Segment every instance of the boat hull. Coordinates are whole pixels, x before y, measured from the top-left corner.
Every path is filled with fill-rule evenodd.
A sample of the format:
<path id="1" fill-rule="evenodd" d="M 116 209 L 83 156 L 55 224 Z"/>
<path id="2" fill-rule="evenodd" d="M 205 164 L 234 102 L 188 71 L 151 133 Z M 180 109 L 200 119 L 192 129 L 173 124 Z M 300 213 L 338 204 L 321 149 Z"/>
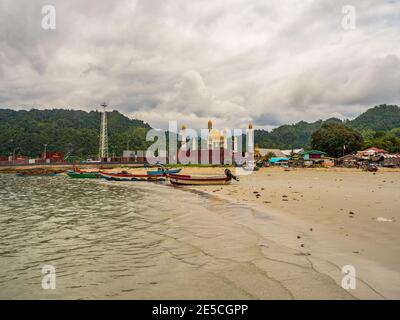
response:
<path id="1" fill-rule="evenodd" d="M 75 179 L 95 179 L 99 178 L 99 173 L 95 172 L 91 173 L 87 172 L 67 172 L 67 174 L 70 178 Z"/>
<path id="2" fill-rule="evenodd" d="M 152 175 L 142 174 L 144 175 L 137 174 L 133 174 L 113 173 L 108 173 L 100 172 L 100 176 L 104 179 L 110 181 L 164 181 L 165 177 L 161 175 Z"/>
<path id="3" fill-rule="evenodd" d="M 151 171 L 147 171 L 147 174 L 152 175 L 159 175 L 174 174 L 178 174 L 182 169 L 180 168 L 178 169 L 171 169 L 167 170 L 169 169 L 162 171 L 164 170 Z"/>
<path id="4" fill-rule="evenodd" d="M 172 185 L 226 185 L 231 183 L 232 178 L 230 177 L 225 176 L 221 177 L 198 177 L 182 175 L 168 175 L 168 178 Z"/>
<path id="5" fill-rule="evenodd" d="M 17 173 L 16 176 L 21 177 L 51 177 L 58 176 L 61 174 L 55 173 L 43 174 L 39 174 L 23 173 Z"/>

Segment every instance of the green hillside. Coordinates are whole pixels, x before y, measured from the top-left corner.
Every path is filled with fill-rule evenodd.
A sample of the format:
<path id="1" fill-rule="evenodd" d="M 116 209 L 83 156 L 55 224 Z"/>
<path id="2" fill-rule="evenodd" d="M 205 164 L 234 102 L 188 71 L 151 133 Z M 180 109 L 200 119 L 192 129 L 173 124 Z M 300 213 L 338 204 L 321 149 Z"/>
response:
<path id="1" fill-rule="evenodd" d="M 262 148 L 269 148 L 288 149 L 302 147 L 306 147 L 310 145 L 310 141 L 312 133 L 321 127 L 324 123 L 342 123 L 342 121 L 336 118 L 332 118 L 325 121 L 320 120 L 312 123 L 308 123 L 304 121 L 301 121 L 295 124 L 291 125 L 283 125 L 279 127 L 274 129 L 270 132 L 263 130 L 255 130 L 255 143 L 259 145 Z"/>
<path id="2" fill-rule="evenodd" d="M 311 146 L 311 135 L 325 124 L 334 123 L 342 123 L 362 133 L 367 145 L 379 144 L 382 148 L 386 146 L 390 150 L 397 150 L 395 137 L 399 130 L 400 126 L 400 107 L 393 105 L 380 105 L 370 109 L 351 121 L 344 121 L 334 118 L 329 119 L 325 121 L 320 120 L 312 123 L 301 121 L 292 125 L 283 125 L 269 132 L 265 130 L 255 130 L 255 142 L 262 148 L 275 148 L 286 149 L 303 147 L 307 148 Z M 393 142 L 382 141 L 390 139 Z"/>
<path id="3" fill-rule="evenodd" d="M 43 151 L 45 143 L 49 146 L 46 148 L 50 151 L 63 151 L 78 156 L 84 157 L 98 154 L 99 133 L 101 113 L 97 111 L 88 112 L 77 110 L 54 109 L 50 110 L 20 110 L 0 109 L 0 155 L 7 156 L 15 150 L 18 153 L 37 158 Z M 311 135 L 325 124 L 335 123 L 344 124 L 360 132 L 363 136 L 364 142 L 363 146 L 377 146 L 392 152 L 400 151 L 400 107 L 393 105 L 381 105 L 370 109 L 353 120 L 343 122 L 336 118 L 310 123 L 303 121 L 290 125 L 283 125 L 270 131 L 262 130 L 255 130 L 255 143 L 264 148 L 275 148 L 286 149 L 303 147 L 307 148 L 311 147 Z M 108 112 L 108 122 L 110 154 L 121 155 L 129 143 L 130 149 L 139 150 L 145 150 L 149 144 L 145 138 L 150 126 L 142 121 L 128 118 L 117 111 Z"/>
<path id="4" fill-rule="evenodd" d="M 370 109 L 365 112 L 350 122 L 350 126 L 356 129 L 361 131 L 365 130 L 384 131 L 388 131 L 400 127 L 400 108 L 395 105 L 387 105 L 383 104 Z"/>
<path id="5" fill-rule="evenodd" d="M 33 157 L 39 156 L 43 151 L 43 144 L 48 144 L 48 151 L 62 151 L 81 156 L 95 155 L 98 153 L 99 133 L 101 113 L 97 111 L 88 112 L 77 110 L 54 109 L 50 110 L 39 110 L 33 109 L 29 111 L 24 110 L 16 111 L 8 109 L 0 109 L 0 155 L 7 156 L 15 149 L 19 153 Z M 146 147 L 145 138 L 150 126 L 142 121 L 128 118 L 117 111 L 108 112 L 108 122 L 110 153 L 120 154 L 126 148 L 128 140 L 130 148 L 142 149 Z"/>

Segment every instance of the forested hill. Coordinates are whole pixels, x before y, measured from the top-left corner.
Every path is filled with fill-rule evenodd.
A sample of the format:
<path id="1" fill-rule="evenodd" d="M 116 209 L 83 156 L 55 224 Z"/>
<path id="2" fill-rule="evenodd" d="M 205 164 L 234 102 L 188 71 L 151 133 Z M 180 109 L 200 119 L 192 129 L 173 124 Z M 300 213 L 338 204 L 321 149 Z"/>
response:
<path id="1" fill-rule="evenodd" d="M 49 151 L 62 151 L 81 156 L 94 155 L 98 154 L 99 133 L 101 113 L 97 111 L 88 112 L 77 110 L 67 110 L 63 109 L 43 110 L 33 109 L 29 111 L 23 110 L 18 111 L 7 109 L 0 109 L 0 155 L 7 156 L 14 150 L 18 153 L 34 157 L 39 156 L 43 151 L 43 145 L 47 143 Z M 146 148 L 146 133 L 151 127 L 142 121 L 128 118 L 117 111 L 107 112 L 110 152 L 120 155 L 129 142 L 130 148 L 141 149 Z"/>
<path id="2" fill-rule="evenodd" d="M 15 153 L 36 157 L 43 153 L 45 143 L 49 151 L 63 151 L 69 154 L 85 157 L 91 155 L 97 155 L 98 149 L 101 113 L 97 111 L 88 112 L 77 110 L 54 109 L 50 110 L 39 110 L 33 109 L 29 111 L 23 110 L 18 111 L 7 109 L 0 109 L 0 155 L 7 156 L 15 150 Z M 400 137 L 400 107 L 393 105 L 381 105 L 370 109 L 353 120 L 343 122 L 339 119 L 333 118 L 324 121 L 320 120 L 312 123 L 301 121 L 292 125 L 283 125 L 269 132 L 264 130 L 255 130 L 255 143 L 264 148 L 275 148 L 286 149 L 303 147 L 307 148 L 311 146 L 311 135 L 325 124 L 330 123 L 342 123 L 353 128 L 362 133 L 366 143 L 390 150 L 397 150 Z M 146 140 L 146 133 L 151 127 L 146 123 L 140 120 L 130 119 L 117 111 L 108 112 L 109 146 L 110 154 L 121 155 L 128 145 L 131 150 L 145 150 L 149 144 Z"/>
<path id="3" fill-rule="evenodd" d="M 301 121 L 292 125 L 283 125 L 269 132 L 265 130 L 255 130 L 255 141 L 261 148 L 277 148 L 286 149 L 302 147 L 306 148 L 310 146 L 311 134 L 318 129 L 324 124 L 333 122 L 345 124 L 361 132 L 367 138 L 374 136 L 375 132 L 384 131 L 393 131 L 400 127 L 400 107 L 393 105 L 381 105 L 370 109 L 351 121 L 344 121 L 334 118 L 329 119 L 324 121 L 320 120 L 312 123 Z"/>
<path id="4" fill-rule="evenodd" d="M 362 130 L 387 131 L 400 127 L 400 107 L 393 105 L 381 105 L 370 109 L 365 112 L 350 122 L 351 127 L 355 129 Z"/>

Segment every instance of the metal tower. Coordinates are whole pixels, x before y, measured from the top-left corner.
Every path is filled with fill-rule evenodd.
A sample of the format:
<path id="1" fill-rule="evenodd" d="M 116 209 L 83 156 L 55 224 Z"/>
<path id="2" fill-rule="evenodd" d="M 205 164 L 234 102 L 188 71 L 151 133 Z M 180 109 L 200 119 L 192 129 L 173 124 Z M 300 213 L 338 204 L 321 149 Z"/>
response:
<path id="1" fill-rule="evenodd" d="M 104 102 L 101 106 L 103 107 L 103 111 L 101 123 L 100 134 L 99 154 L 99 159 L 102 160 L 105 158 L 108 158 L 108 143 L 107 124 L 107 119 L 106 112 L 107 104 Z"/>

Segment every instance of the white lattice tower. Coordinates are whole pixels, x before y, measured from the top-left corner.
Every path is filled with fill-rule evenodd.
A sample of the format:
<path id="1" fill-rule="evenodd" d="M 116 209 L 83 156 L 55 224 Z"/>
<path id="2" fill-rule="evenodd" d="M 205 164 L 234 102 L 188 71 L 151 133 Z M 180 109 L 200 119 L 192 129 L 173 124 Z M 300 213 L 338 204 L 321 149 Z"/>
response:
<path id="1" fill-rule="evenodd" d="M 102 115 L 100 133 L 99 153 L 99 157 L 101 160 L 108 157 L 108 142 L 107 123 L 107 118 L 106 111 L 107 105 L 108 104 L 104 103 L 101 106 L 103 107 L 103 111 Z"/>

